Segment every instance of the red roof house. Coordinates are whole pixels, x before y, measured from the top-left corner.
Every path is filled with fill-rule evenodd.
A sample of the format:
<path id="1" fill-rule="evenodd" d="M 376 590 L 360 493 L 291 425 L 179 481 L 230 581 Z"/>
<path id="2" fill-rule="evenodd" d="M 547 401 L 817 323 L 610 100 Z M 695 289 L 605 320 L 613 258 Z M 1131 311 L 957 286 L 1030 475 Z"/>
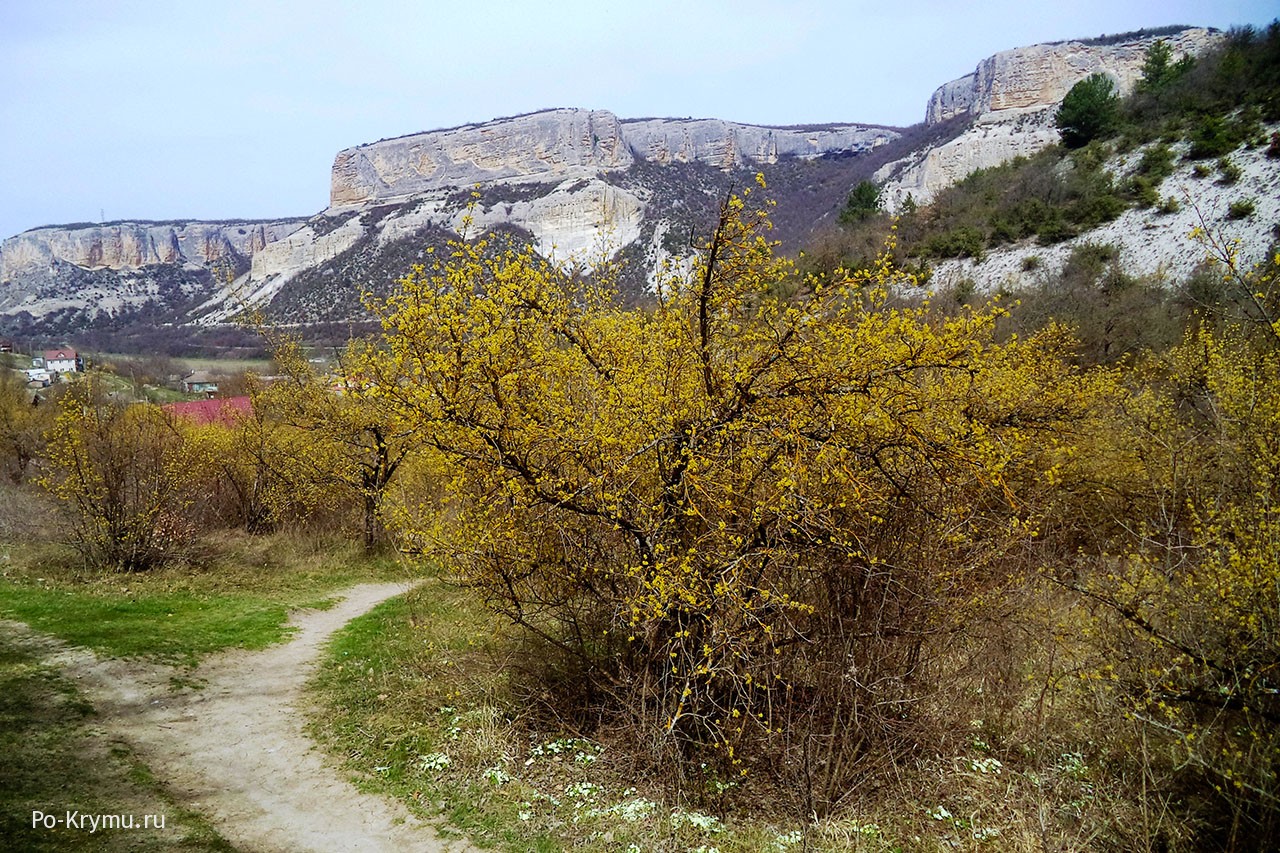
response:
<path id="1" fill-rule="evenodd" d="M 81 362 L 75 350 L 70 348 L 60 348 L 62 349 L 45 350 L 42 354 L 45 369 L 59 373 L 77 372 L 80 368 Z"/>
<path id="2" fill-rule="evenodd" d="M 220 399 L 209 399 L 189 401 L 166 404 L 163 408 L 178 417 L 197 425 L 217 423 L 229 426 L 252 413 L 252 405 L 250 396 L 239 396 Z"/>

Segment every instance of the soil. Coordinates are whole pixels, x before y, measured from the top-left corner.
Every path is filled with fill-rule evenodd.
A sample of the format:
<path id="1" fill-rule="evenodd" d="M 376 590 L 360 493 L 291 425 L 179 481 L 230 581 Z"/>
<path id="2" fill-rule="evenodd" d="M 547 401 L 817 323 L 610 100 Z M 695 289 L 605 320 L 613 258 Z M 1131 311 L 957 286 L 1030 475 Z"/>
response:
<path id="1" fill-rule="evenodd" d="M 246 851 L 297 853 L 301 851 L 460 851 L 473 849 L 463 843 L 441 839 L 430 824 L 413 816 L 402 804 L 358 791 L 315 747 L 304 731 L 303 689 L 325 640 L 345 623 L 409 588 L 404 583 L 363 584 L 340 593 L 342 600 L 330 609 L 297 612 L 292 622 L 297 632 L 284 644 L 256 652 L 232 651 L 209 657 L 194 672 L 136 660 L 99 658 L 90 651 L 57 646 L 47 660 L 60 667 L 98 711 L 97 725 L 128 745 L 159 779 L 177 804 L 202 814 L 227 841 Z"/>

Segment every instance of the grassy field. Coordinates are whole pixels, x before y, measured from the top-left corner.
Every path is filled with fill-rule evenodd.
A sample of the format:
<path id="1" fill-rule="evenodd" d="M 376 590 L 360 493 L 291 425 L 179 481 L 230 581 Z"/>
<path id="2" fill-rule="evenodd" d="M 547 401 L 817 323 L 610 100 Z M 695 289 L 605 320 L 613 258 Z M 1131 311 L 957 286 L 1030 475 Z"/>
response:
<path id="1" fill-rule="evenodd" d="M 204 370 L 224 374 L 232 374 L 243 371 L 252 371 L 259 374 L 271 374 L 273 362 L 269 359 L 203 358 L 181 357 L 173 357 L 171 361 L 189 370 Z M 100 353 L 97 357 L 119 362 L 144 360 L 147 356 L 118 353 Z"/>
<path id="2" fill-rule="evenodd" d="M 115 656 L 147 656 L 168 661 L 191 664 L 206 654 L 230 647 L 258 649 L 279 641 L 286 636 L 288 612 L 291 608 L 325 606 L 329 592 L 366 580 L 388 580 L 405 576 L 405 569 L 394 558 L 368 559 L 355 545 L 328 539 L 289 536 L 255 537 L 223 533 L 215 553 L 199 565 L 168 568 L 147 573 L 127 574 L 85 572 L 65 550 L 52 546 L 11 548 L 0 556 L 0 617 L 19 620 L 73 644 Z"/>

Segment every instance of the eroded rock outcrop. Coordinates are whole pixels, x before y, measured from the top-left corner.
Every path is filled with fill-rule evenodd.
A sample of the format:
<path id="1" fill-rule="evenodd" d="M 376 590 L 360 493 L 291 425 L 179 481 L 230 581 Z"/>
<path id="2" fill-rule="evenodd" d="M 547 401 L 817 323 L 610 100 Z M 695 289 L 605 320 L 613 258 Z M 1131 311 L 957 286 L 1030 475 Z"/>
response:
<path id="1" fill-rule="evenodd" d="M 331 205 L 320 217 L 256 254 L 251 268 L 228 291 L 236 300 L 211 300 L 204 320 L 215 323 L 236 312 L 239 299 L 259 304 L 275 298 L 294 280 L 350 251 L 369 255 L 371 245 L 387 245 L 430 229 L 461 230 L 466 216 L 473 232 L 506 225 L 528 233 L 539 253 L 561 260 L 587 263 L 626 248 L 653 230 L 653 222 L 645 229 L 649 192 L 643 187 L 624 187 L 603 178 L 632 170 L 639 163 L 660 168 L 647 174 L 659 181 L 665 169 L 693 165 L 723 169 L 775 163 L 784 158 L 813 158 L 832 153 L 860 154 L 899 136 L 893 129 L 850 124 L 782 128 L 758 126 L 712 119 L 621 119 L 604 110 L 558 109 L 380 141 L 339 151 L 331 173 Z M 485 187 L 484 200 L 468 209 L 471 188 Z"/>
<path id="2" fill-rule="evenodd" d="M 87 269 L 135 269 L 154 264 L 195 264 L 204 266 L 237 254 L 248 259 L 268 244 L 299 227 L 302 219 L 267 222 L 201 222 L 159 223 L 129 222 L 36 228 L 4 240 L 0 247 L 0 281 L 11 281 L 59 260 Z"/>
<path id="3" fill-rule="evenodd" d="M 627 168 L 634 160 L 622 140 L 619 120 L 610 112 L 573 109 L 560 109 L 449 129 L 411 135 L 345 149 L 336 156 L 331 179 L 331 208 L 341 208 L 395 198 L 403 198 L 447 187 L 460 187 L 503 180 L 550 180 L 575 174 L 593 174 L 599 170 Z"/>
<path id="4" fill-rule="evenodd" d="M 627 169 L 638 159 L 662 164 L 700 162 L 723 168 L 775 161 L 782 156 L 815 157 L 834 152 L 858 153 L 897 138 L 896 130 L 852 124 L 793 128 L 764 127 L 711 119 L 648 119 L 622 120 L 604 110 L 557 109 L 472 125 L 411 135 L 345 149 L 336 156 L 331 179 L 331 210 L 390 200 L 400 200 L 435 190 L 495 182 L 552 182 Z"/>
<path id="5" fill-rule="evenodd" d="M 917 203 L 928 203 L 938 191 L 978 169 L 994 166 L 1020 155 L 1028 155 L 1058 141 L 1059 135 L 1053 120 L 1058 105 L 1074 84 L 1094 73 L 1104 73 L 1116 82 L 1119 93 L 1128 94 L 1139 80 L 1147 49 L 1160 37 L 1170 46 L 1175 57 L 1200 54 L 1221 41 L 1223 33 L 1205 28 L 1189 28 L 1174 33 L 1137 37 L 1112 43 L 1098 41 L 1070 41 L 1030 46 L 1001 52 L 982 61 L 972 73 L 939 87 L 931 96 L 926 111 L 927 124 L 968 119 L 970 126 L 953 140 L 883 167 L 874 177 L 885 185 L 881 194 L 890 209 L 897 209 L 909 194 Z"/>
<path id="6" fill-rule="evenodd" d="M 961 114 L 981 116 L 1008 110 L 1036 109 L 1058 104 L 1075 83 L 1094 73 L 1104 73 L 1115 81 L 1121 94 L 1129 94 L 1138 80 L 1147 49 L 1160 37 L 1169 45 L 1175 56 L 1197 55 L 1218 42 L 1223 34 L 1206 28 L 1189 28 L 1173 34 L 1139 37 L 1115 43 L 1100 43 L 1096 41 L 1070 41 L 1042 44 L 1002 51 L 980 62 L 972 73 L 943 85 L 930 98 L 926 112 L 926 123 L 935 124 Z"/>
<path id="7" fill-rule="evenodd" d="M 226 285 L 234 276 L 248 267 L 256 254 L 300 227 L 305 219 L 233 222 L 127 222 L 43 227 L 24 232 L 0 242 L 0 312 L 10 314 L 27 313 L 34 317 L 69 311 L 86 317 L 128 310 L 159 301 L 181 299 Z"/>

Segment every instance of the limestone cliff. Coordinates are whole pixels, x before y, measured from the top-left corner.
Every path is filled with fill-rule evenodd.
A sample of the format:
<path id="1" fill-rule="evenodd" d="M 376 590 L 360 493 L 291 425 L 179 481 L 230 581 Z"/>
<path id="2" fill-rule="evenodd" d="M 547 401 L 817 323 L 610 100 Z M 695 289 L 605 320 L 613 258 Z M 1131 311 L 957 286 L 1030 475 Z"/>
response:
<path id="1" fill-rule="evenodd" d="M 928 101 L 925 126 L 913 129 L 914 137 L 935 140 L 914 150 L 898 130 L 850 123 L 771 128 L 714 119 L 621 119 L 606 110 L 556 109 L 383 140 L 338 151 L 332 167 L 330 206 L 309 219 L 256 222 L 117 223 L 32 229 L 0 243 L 0 316 L 53 317 L 65 325 L 98 315 L 168 306 L 163 322 L 221 322 L 248 303 L 272 306 L 281 320 L 346 318 L 362 311 L 360 294 L 386 288 L 412 264 L 422 261 L 426 241 L 439 244 L 463 230 L 507 229 L 547 256 L 584 262 L 623 251 L 636 267 L 652 272 L 667 258 L 686 256 L 696 231 L 710 221 L 727 187 L 745 183 L 757 169 L 769 175 L 771 195 L 782 198 L 774 219 L 795 245 L 833 216 L 851 187 L 873 171 L 872 162 L 890 162 L 874 174 L 891 209 L 910 195 L 921 204 L 964 175 L 1056 142 L 1053 112 L 1071 86 L 1092 72 L 1109 74 L 1124 92 L 1132 88 L 1154 35 L 1136 38 L 1053 43 L 1005 51 L 980 62 L 971 74 L 941 86 Z M 1176 56 L 1199 53 L 1224 36 L 1204 28 L 1164 32 Z"/>
<path id="2" fill-rule="evenodd" d="M 74 310 L 89 316 L 125 310 L 154 300 L 164 291 L 181 291 L 185 297 L 202 288 L 216 288 L 247 268 L 256 254 L 298 228 L 304 220 L 226 222 L 126 222 L 43 227 L 24 232 L 0 242 L 0 313 L 15 314 L 25 312 L 37 317 L 56 311 Z"/>
<path id="3" fill-rule="evenodd" d="M 585 262 L 641 244 L 642 263 L 656 264 L 665 229 L 692 226 L 669 208 L 694 212 L 736 180 L 724 172 L 838 154 L 847 159 L 897 138 L 893 129 L 850 124 L 768 128 L 714 119 L 621 119 L 604 110 L 556 109 L 360 145 L 338 152 L 331 172 L 331 207 L 309 219 L 265 223 L 131 222 L 32 229 L 0 245 L 0 314 L 73 315 L 76 320 L 127 311 L 162 300 L 188 306 L 183 320 L 219 323 L 249 304 L 269 304 L 295 280 L 315 286 L 317 270 L 343 276 L 343 286 L 355 293 L 370 283 L 355 278 L 386 266 L 377 257 L 427 234 L 463 231 L 511 227 L 526 235 L 543 255 Z M 476 186 L 482 189 L 480 204 L 468 206 Z M 648 209 L 656 201 L 662 210 L 661 222 Z"/>
<path id="4" fill-rule="evenodd" d="M 650 198 L 678 176 L 681 165 L 725 170 L 774 164 L 790 158 L 813 159 L 828 154 L 857 155 L 897 138 L 893 129 L 850 124 L 770 128 L 713 119 L 621 119 L 604 110 L 556 109 L 482 123 L 410 135 L 349 148 L 337 153 L 331 175 L 331 204 L 319 220 L 255 254 L 251 267 L 228 292 L 254 303 L 272 302 L 292 281 L 334 261 L 343 269 L 380 267 L 372 257 L 379 248 L 429 230 L 462 231 L 466 216 L 473 231 L 508 226 L 527 233 L 536 249 L 546 256 L 586 263 L 624 249 L 642 239 L 648 244 L 659 225 L 647 216 Z M 237 303 L 215 297 L 206 306 L 205 322 L 219 322 L 239 309 Z M 643 163 L 647 178 L 621 186 L 615 176 L 634 172 Z M 468 209 L 471 188 L 482 187 L 481 202 Z M 362 261 L 341 260 L 355 253 Z"/>
<path id="5" fill-rule="evenodd" d="M 1164 38 L 1176 57 L 1200 54 L 1223 39 L 1222 32 L 1201 28 L 1190 28 L 1169 34 L 1143 36 L 1112 43 L 1100 41 L 1069 41 L 1023 47 L 998 53 L 980 62 L 973 72 L 938 88 L 930 98 L 925 112 L 928 125 L 965 118 L 971 125 L 954 139 L 881 168 L 875 179 L 885 184 L 881 195 L 893 210 L 910 194 L 917 203 L 927 203 L 938 191 L 978 169 L 993 166 L 1019 155 L 1027 155 L 1058 141 L 1059 136 L 1052 119 L 1058 105 L 1073 85 L 1091 74 L 1102 73 L 1114 80 L 1120 93 L 1129 94 L 1140 77 L 1146 51 L 1157 38 Z"/>
<path id="6" fill-rule="evenodd" d="M 336 156 L 331 179 L 331 208 L 338 208 L 409 196 L 447 187 L 460 187 L 501 180 L 547 180 L 575 174 L 592 174 L 602 169 L 628 168 L 634 160 L 621 138 L 620 123 L 613 114 L 603 111 L 560 109 L 444 130 L 422 133 L 345 149 Z"/>
<path id="7" fill-rule="evenodd" d="M 1097 41 L 1070 41 L 1042 44 L 1002 51 L 980 62 L 972 73 L 943 85 L 932 94 L 926 110 L 926 122 L 934 124 L 963 113 L 976 117 L 1008 110 L 1038 109 L 1059 103 L 1076 82 L 1094 73 L 1104 73 L 1115 81 L 1121 94 L 1129 93 L 1140 77 L 1146 51 L 1157 38 L 1162 38 L 1177 56 L 1199 54 L 1223 37 L 1217 31 L 1201 28 L 1189 28 L 1173 34 L 1139 37 L 1116 43 L 1101 43 Z"/>
<path id="8" fill-rule="evenodd" d="M 434 190 L 494 182 L 552 182 L 630 168 L 637 160 L 666 164 L 700 162 L 723 168 L 776 161 L 780 156 L 815 157 L 831 152 L 860 153 L 897 137 L 894 130 L 851 124 L 800 128 L 762 127 L 712 119 L 652 119 L 622 120 L 604 110 L 557 109 L 478 124 L 411 135 L 345 149 L 336 155 L 331 179 L 331 210 L 389 200 L 399 200 Z"/>

